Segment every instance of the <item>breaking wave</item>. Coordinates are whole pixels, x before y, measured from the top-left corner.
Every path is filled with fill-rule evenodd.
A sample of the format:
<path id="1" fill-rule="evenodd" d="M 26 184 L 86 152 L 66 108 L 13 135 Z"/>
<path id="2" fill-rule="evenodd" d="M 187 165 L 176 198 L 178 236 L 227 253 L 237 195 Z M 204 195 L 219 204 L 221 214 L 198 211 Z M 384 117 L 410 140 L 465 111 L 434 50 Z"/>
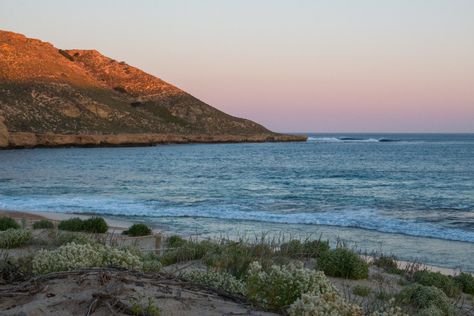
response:
<path id="1" fill-rule="evenodd" d="M 142 200 L 132 200 L 116 198 L 99 198 L 77 197 L 71 199 L 57 198 L 9 198 L 3 197 L 0 208 L 8 209 L 48 211 L 55 212 L 72 212 L 127 217 L 144 217 L 153 223 L 153 218 L 178 218 L 182 217 L 203 218 L 231 221 L 249 221 L 281 224 L 319 225 L 341 227 L 348 227 L 376 231 L 383 233 L 394 233 L 406 235 L 468 242 L 474 242 L 474 231 L 455 228 L 449 228 L 439 224 L 422 221 L 391 218 L 381 215 L 374 209 L 357 209 L 317 212 L 281 212 L 277 213 L 255 210 L 243 210 L 235 205 L 208 206 L 204 207 L 197 205 L 193 207 L 185 206 L 165 206 L 161 202 L 154 200 L 146 202 Z"/>
<path id="2" fill-rule="evenodd" d="M 357 142 L 365 143 L 386 142 L 398 142 L 401 140 L 386 138 L 375 138 L 343 137 L 317 137 L 312 136 L 308 137 L 307 141 L 312 142 L 323 142 L 327 143 L 334 142 Z"/>

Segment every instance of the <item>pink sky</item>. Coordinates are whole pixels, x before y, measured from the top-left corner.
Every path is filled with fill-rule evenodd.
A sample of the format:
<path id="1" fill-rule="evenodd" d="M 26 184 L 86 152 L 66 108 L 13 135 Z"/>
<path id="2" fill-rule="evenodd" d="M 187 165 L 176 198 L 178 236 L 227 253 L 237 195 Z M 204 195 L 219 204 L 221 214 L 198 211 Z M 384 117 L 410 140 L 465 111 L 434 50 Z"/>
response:
<path id="1" fill-rule="evenodd" d="M 474 132 L 474 0 L 328 1 L 201 1 L 84 1 L 73 9 L 64 1 L 21 1 L 5 0 L 0 3 L 0 28 L 22 33 L 51 42 L 60 48 L 94 48 L 111 57 L 125 61 L 176 85 L 212 105 L 231 114 L 252 119 L 276 131 L 361 132 Z"/>

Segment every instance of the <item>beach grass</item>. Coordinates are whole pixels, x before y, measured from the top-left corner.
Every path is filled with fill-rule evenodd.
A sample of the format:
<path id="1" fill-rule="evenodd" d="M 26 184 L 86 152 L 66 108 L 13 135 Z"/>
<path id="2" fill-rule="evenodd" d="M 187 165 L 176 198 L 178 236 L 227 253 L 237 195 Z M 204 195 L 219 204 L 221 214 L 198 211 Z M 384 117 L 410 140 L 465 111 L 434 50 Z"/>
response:
<path id="1" fill-rule="evenodd" d="M 2 254 L 0 262 L 0 277 L 4 283 L 25 281 L 36 275 L 97 267 L 126 269 L 150 274 L 165 273 L 197 284 L 242 297 L 263 310 L 292 315 L 311 315 L 322 310 L 328 310 L 335 315 L 429 315 L 459 315 L 472 308 L 472 294 L 474 286 L 474 278 L 468 273 L 450 276 L 428 270 L 419 263 L 406 264 L 403 268 L 395 256 L 381 253 L 368 257 L 356 250 L 339 243 L 334 247 L 320 237 L 300 239 L 265 234 L 243 237 L 236 240 L 227 238 L 202 239 L 173 235 L 168 237 L 149 235 L 133 238 L 113 232 L 104 233 L 105 219 L 98 217 L 62 220 L 57 227 L 47 224 L 21 228 L 12 228 L 0 233 L 0 246 Z M 155 248 L 141 247 L 136 243 L 141 237 L 160 241 Z M 119 244 L 129 238 L 131 242 L 127 244 Z"/>

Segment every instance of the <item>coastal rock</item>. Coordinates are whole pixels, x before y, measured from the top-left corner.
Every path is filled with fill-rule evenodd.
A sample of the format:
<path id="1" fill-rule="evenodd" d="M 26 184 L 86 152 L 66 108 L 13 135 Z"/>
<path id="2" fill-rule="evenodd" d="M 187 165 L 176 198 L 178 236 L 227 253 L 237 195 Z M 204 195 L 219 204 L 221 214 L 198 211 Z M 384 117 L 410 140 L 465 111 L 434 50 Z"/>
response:
<path id="1" fill-rule="evenodd" d="M 157 143 L 275 141 L 287 141 L 306 140 L 304 136 L 294 136 L 275 133 L 252 121 L 231 116 L 220 111 L 161 79 L 129 65 L 104 56 L 95 50 L 64 50 L 55 48 L 52 44 L 7 31 L 0 31 L 0 113 L 5 119 L 0 146 L 23 147 L 48 146 L 115 146 L 153 144 Z"/>
<path id="2" fill-rule="evenodd" d="M 9 134 L 9 146 L 13 148 L 54 147 L 68 147 L 73 146 L 96 147 L 102 146 L 104 147 L 113 146 L 146 146 L 159 144 L 180 143 L 229 143 L 252 142 L 281 142 L 304 141 L 304 136 L 272 134 L 242 135 L 232 135 L 228 134 L 222 135 L 207 135 L 201 134 L 189 135 L 167 134 L 142 134 L 92 135 L 82 134 L 78 135 L 44 134 L 40 134 L 20 132 L 15 132 Z"/>
<path id="3" fill-rule="evenodd" d="M 9 134 L 6 126 L 5 126 L 3 117 L 0 116 L 0 148 L 3 148 L 8 147 L 9 143 Z"/>

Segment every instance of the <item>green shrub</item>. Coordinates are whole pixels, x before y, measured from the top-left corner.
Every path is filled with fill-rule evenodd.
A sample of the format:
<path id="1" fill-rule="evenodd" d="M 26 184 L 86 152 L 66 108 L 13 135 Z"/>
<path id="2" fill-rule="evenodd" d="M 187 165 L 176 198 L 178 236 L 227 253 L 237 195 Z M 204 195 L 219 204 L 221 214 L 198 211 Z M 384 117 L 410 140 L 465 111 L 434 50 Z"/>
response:
<path id="1" fill-rule="evenodd" d="M 374 265 L 385 270 L 387 272 L 393 274 L 400 274 L 404 271 L 398 268 L 398 264 L 395 256 L 392 256 L 382 255 L 380 256 L 375 258 L 373 262 Z"/>
<path id="2" fill-rule="evenodd" d="M 280 252 L 285 256 L 288 256 L 292 258 L 300 258 L 304 256 L 303 246 L 300 240 L 291 240 L 288 242 L 281 244 L 280 248 Z"/>
<path id="3" fill-rule="evenodd" d="M 474 295 L 474 278 L 471 274 L 467 273 L 460 273 L 460 274 L 454 277 L 454 281 L 459 285 L 463 292 L 464 292 L 468 294 Z"/>
<path id="4" fill-rule="evenodd" d="M 369 296 L 372 292 L 372 290 L 370 287 L 361 285 L 357 285 L 352 288 L 352 293 L 356 295 L 361 297 L 365 297 Z"/>
<path id="5" fill-rule="evenodd" d="M 323 254 L 330 249 L 329 243 L 328 241 L 314 240 L 308 240 L 303 243 L 303 250 L 305 254 L 309 257 L 314 258 L 318 258 Z"/>
<path id="6" fill-rule="evenodd" d="M 460 286 L 450 277 L 442 274 L 438 272 L 433 272 L 426 270 L 422 270 L 414 273 L 413 278 L 416 282 L 426 286 L 434 286 L 440 289 L 449 297 L 455 297 L 459 295 L 461 291 Z"/>
<path id="7" fill-rule="evenodd" d="M 19 229 L 20 227 L 20 225 L 12 218 L 5 216 L 1 217 L 0 218 L 0 231 L 4 231 L 8 229 Z"/>
<path id="8" fill-rule="evenodd" d="M 127 235 L 133 237 L 144 236 L 151 235 L 152 233 L 152 231 L 147 225 L 140 223 L 136 224 L 133 224 L 129 229 L 122 232 L 122 234 Z"/>
<path id="9" fill-rule="evenodd" d="M 453 306 L 450 302 L 449 299 L 443 291 L 433 286 L 426 286 L 419 284 L 414 284 L 404 288 L 398 295 L 398 301 L 403 304 L 409 305 L 414 309 L 415 313 L 422 313 L 422 315 L 427 315 L 426 310 L 430 311 L 431 315 L 453 316 L 456 314 Z"/>
<path id="10" fill-rule="evenodd" d="M 255 244 L 246 243 L 242 241 L 226 241 L 214 247 L 209 247 L 203 259 L 203 262 L 208 265 L 227 272 L 241 279 L 246 273 L 250 264 L 254 261 L 258 261 L 266 267 L 272 264 L 273 251 L 270 246 L 262 242 Z"/>
<path id="11" fill-rule="evenodd" d="M 218 245 L 210 241 L 185 241 L 182 245 L 176 248 L 169 249 L 164 253 L 160 259 L 163 265 L 167 265 L 193 260 L 202 259 L 206 253 L 210 251 L 209 248 Z"/>
<path id="12" fill-rule="evenodd" d="M 63 230 L 69 231 L 73 231 L 78 232 L 83 230 L 83 222 L 81 218 L 75 217 L 76 218 L 71 218 L 66 220 L 62 220 L 58 225 L 58 229 Z"/>
<path id="13" fill-rule="evenodd" d="M 263 269 L 262 265 L 258 262 L 254 262 L 250 264 L 246 278 L 247 297 L 254 301 L 263 307 L 275 310 L 280 310 L 296 301 L 304 293 L 310 292 L 316 295 L 331 293 L 336 292 L 332 284 L 321 271 L 317 271 L 305 268 L 300 265 L 291 264 L 283 266 L 273 265 L 267 269 Z"/>
<path id="14" fill-rule="evenodd" d="M 101 217 L 92 217 L 85 220 L 83 220 L 82 229 L 84 232 L 95 233 L 106 233 L 108 230 L 108 226 L 105 220 Z"/>
<path id="15" fill-rule="evenodd" d="M 438 307 L 432 306 L 430 306 L 430 307 L 419 310 L 416 314 L 416 316 L 441 316 L 445 315 L 442 310 L 441 311 Z"/>
<path id="16" fill-rule="evenodd" d="M 361 307 L 347 302 L 335 292 L 332 292 L 323 294 L 305 293 L 292 304 L 288 310 L 288 314 L 291 316 L 334 316 L 360 316 L 364 315 Z M 390 316 L 394 316 L 391 313 Z"/>
<path id="17" fill-rule="evenodd" d="M 32 229 L 52 229 L 54 228 L 54 224 L 51 221 L 47 220 L 42 220 L 35 222 L 32 227 L 34 228 Z"/>
<path id="18" fill-rule="evenodd" d="M 318 240 L 307 240 L 303 242 L 295 239 L 285 243 L 281 244 L 280 251 L 281 255 L 290 257 L 291 258 L 318 258 L 321 254 L 329 249 L 329 243 L 324 241 Z"/>
<path id="19" fill-rule="evenodd" d="M 196 256 L 195 253 L 195 249 L 192 248 L 187 246 L 183 246 L 176 249 L 166 251 L 160 258 L 160 262 L 165 266 L 170 265 L 177 263 L 182 262 L 193 260 L 195 260 Z"/>
<path id="20" fill-rule="evenodd" d="M 168 246 L 174 248 L 176 248 L 184 245 L 187 241 L 181 237 L 177 235 L 171 235 L 167 240 Z"/>
<path id="21" fill-rule="evenodd" d="M 78 232 L 83 231 L 81 232 L 98 233 L 104 233 L 108 231 L 108 226 L 104 219 L 100 217 L 92 217 L 85 220 L 84 220 L 77 217 L 61 221 L 58 226 L 58 229 L 63 230 Z"/>
<path id="22" fill-rule="evenodd" d="M 138 315 L 155 316 L 159 316 L 161 315 L 159 307 L 156 306 L 154 302 L 152 297 L 146 297 L 138 296 L 140 297 L 135 297 L 131 298 L 130 303 L 131 301 L 131 309 L 132 315 Z"/>
<path id="23" fill-rule="evenodd" d="M 375 311 L 368 315 L 371 316 L 409 316 L 402 310 L 403 309 L 395 304 L 395 299 L 391 298 L 388 302 L 388 303 L 383 305 Z"/>
<path id="24" fill-rule="evenodd" d="M 0 232 L 0 248 L 7 248 L 7 249 L 20 247 L 26 244 L 31 240 L 32 236 L 31 231 L 23 229 L 15 229 L 11 228 Z"/>
<path id="25" fill-rule="evenodd" d="M 355 252 L 344 247 L 339 247 L 335 249 L 327 251 L 319 258 L 317 264 L 319 269 L 325 272 L 326 275 L 351 279 L 364 279 L 368 277 L 368 264 Z"/>
<path id="26" fill-rule="evenodd" d="M 191 270 L 183 274 L 183 278 L 194 283 L 195 283 L 226 291 L 230 293 L 235 294 L 245 295 L 245 285 L 244 283 L 228 273 L 222 272 L 195 270 Z"/>
<path id="27" fill-rule="evenodd" d="M 80 233 L 63 232 L 59 231 L 58 233 L 52 236 L 53 242 L 54 245 L 59 246 L 69 243 L 73 242 L 77 244 L 91 244 L 95 242 L 88 236 L 86 234 Z"/>
<path id="28" fill-rule="evenodd" d="M 160 271 L 162 267 L 162 265 L 160 261 L 158 260 L 144 260 L 142 263 L 143 267 L 143 271 L 149 273 L 156 273 Z"/>
<path id="29" fill-rule="evenodd" d="M 221 245 L 214 241 L 210 240 L 202 240 L 198 242 L 196 241 L 192 241 L 188 243 L 192 245 L 196 248 L 196 255 L 200 258 L 204 258 L 208 253 L 212 253 L 218 251 L 222 245 Z"/>
<path id="30" fill-rule="evenodd" d="M 162 263 L 160 262 L 158 257 L 152 253 L 148 253 L 146 254 L 141 256 L 141 259 L 143 267 L 142 268 L 144 272 L 147 272 L 156 273 L 160 271 L 162 267 Z"/>
<path id="31" fill-rule="evenodd" d="M 53 272 L 73 270 L 77 269 L 95 267 L 119 267 L 131 269 L 142 269 L 142 264 L 140 258 L 127 250 L 122 250 L 108 246 L 104 246 L 99 244 L 77 244 L 73 242 L 62 246 L 54 250 L 41 250 L 34 256 L 33 263 L 33 272 L 37 274 L 44 274 Z"/>

